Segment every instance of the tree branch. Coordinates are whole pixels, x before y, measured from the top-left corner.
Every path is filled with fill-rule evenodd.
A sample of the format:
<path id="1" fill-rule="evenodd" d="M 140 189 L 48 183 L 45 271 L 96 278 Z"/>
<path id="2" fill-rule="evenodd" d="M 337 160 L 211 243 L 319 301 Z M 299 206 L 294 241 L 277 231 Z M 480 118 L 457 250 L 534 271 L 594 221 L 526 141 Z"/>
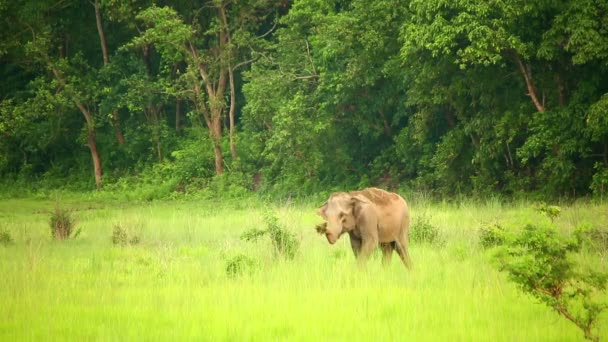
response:
<path id="1" fill-rule="evenodd" d="M 515 52 L 514 57 L 518 65 L 519 69 L 523 76 L 528 90 L 528 96 L 530 96 L 538 112 L 544 112 L 545 110 L 544 105 L 539 101 L 536 90 L 533 83 L 532 79 L 529 65 L 524 65 L 520 55 Z"/>

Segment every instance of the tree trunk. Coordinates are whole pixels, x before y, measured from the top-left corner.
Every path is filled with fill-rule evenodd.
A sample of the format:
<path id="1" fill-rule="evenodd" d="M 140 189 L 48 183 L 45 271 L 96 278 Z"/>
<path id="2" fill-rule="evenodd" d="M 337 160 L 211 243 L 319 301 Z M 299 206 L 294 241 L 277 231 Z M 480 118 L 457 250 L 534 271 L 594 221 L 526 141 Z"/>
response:
<path id="1" fill-rule="evenodd" d="M 94 169 L 95 180 L 96 184 L 96 187 L 99 191 L 102 187 L 102 169 L 101 162 L 97 148 L 96 142 L 95 131 L 93 127 L 88 127 L 88 145 L 91 153 Z"/>
<path id="2" fill-rule="evenodd" d="M 125 140 L 121 125 L 121 123 L 119 115 L 118 110 L 114 109 L 112 113 L 112 121 L 115 133 L 116 140 L 119 145 L 123 145 L 125 142 Z"/>
<path id="3" fill-rule="evenodd" d="M 109 57 L 105 35 L 102 22 L 99 0 L 95 0 L 94 5 L 96 19 L 96 23 L 101 46 L 104 65 L 105 67 L 109 62 Z M 117 142 L 119 145 L 123 145 L 125 142 L 124 134 L 123 134 L 119 116 L 118 111 L 114 109 L 111 117 L 114 129 Z"/>
<path id="4" fill-rule="evenodd" d="M 220 144 L 221 142 L 221 138 L 222 134 L 221 129 L 222 125 L 221 124 L 221 118 L 219 115 L 215 116 L 212 113 L 212 121 L 211 136 L 214 149 L 215 159 L 215 170 L 217 175 L 221 175 L 223 172 L 223 156 Z"/>
<path id="5" fill-rule="evenodd" d="M 236 147 L 235 139 L 234 134 L 235 136 L 235 109 L 236 93 L 234 81 L 234 72 L 232 68 L 233 67 L 229 67 L 230 94 L 230 101 L 229 120 L 230 124 L 229 125 L 229 133 L 231 156 L 233 161 L 238 158 Z"/>
<path id="6" fill-rule="evenodd" d="M 536 89 L 534 86 L 530 70 L 530 66 L 524 64 L 520 56 L 515 52 L 515 59 L 519 67 L 519 69 L 523 76 L 528 90 L 528 93 L 538 112 L 545 112 L 544 104 L 539 100 Z"/>
<path id="7" fill-rule="evenodd" d="M 163 157 L 161 139 L 159 111 L 156 106 L 151 106 L 152 113 L 153 117 L 154 133 L 154 138 L 156 143 L 157 155 L 159 162 L 163 162 Z"/>
<path id="8" fill-rule="evenodd" d="M 94 4 L 96 19 L 96 23 L 101 46 L 104 65 L 107 65 L 109 62 L 109 57 L 108 53 L 106 40 L 105 35 L 103 29 L 101 14 L 99 0 L 95 0 Z"/>
<path id="9" fill-rule="evenodd" d="M 102 187 L 102 177 L 103 175 L 101 162 L 97 148 L 94 121 L 92 116 L 88 109 L 83 104 L 78 97 L 73 94 L 70 94 L 72 100 L 83 115 L 86 122 L 88 134 L 88 144 L 91 154 L 93 163 L 96 186 L 99 191 Z M 66 84 L 59 70 L 52 65 L 50 65 L 53 73 L 59 83 L 65 88 Z"/>

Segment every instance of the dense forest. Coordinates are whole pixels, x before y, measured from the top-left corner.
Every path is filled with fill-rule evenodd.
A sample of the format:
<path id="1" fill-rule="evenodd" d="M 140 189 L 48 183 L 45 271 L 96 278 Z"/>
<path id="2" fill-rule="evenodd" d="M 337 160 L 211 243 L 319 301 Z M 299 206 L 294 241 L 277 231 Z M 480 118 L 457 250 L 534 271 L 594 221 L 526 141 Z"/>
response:
<path id="1" fill-rule="evenodd" d="M 343 189 L 373 185 L 447 196 L 461 194 L 480 196 L 499 193 L 508 196 L 533 193 L 554 197 L 603 196 L 608 189 L 608 4 L 605 0 L 533 1 L 429 0 L 182 0 L 170 1 L 138 0 L 0 0 L 0 175 L 3 188 L 14 192 L 28 189 L 123 190 L 152 186 L 157 196 L 184 193 L 238 193 L 252 191 L 300 195 L 324 189 Z"/>

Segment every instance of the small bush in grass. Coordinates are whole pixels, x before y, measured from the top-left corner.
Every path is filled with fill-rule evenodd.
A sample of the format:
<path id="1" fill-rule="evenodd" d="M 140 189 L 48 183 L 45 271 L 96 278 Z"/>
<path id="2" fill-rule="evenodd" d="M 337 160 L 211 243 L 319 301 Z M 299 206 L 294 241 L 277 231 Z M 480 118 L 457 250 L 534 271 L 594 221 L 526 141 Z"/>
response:
<path id="1" fill-rule="evenodd" d="M 540 202 L 535 205 L 534 209 L 538 212 L 546 216 L 553 222 L 561 213 L 561 209 L 559 206 L 549 205 L 548 205 L 544 202 Z"/>
<path id="2" fill-rule="evenodd" d="M 54 211 L 51 215 L 49 223 L 50 225 L 52 236 L 56 239 L 60 240 L 64 240 L 71 237 L 75 238 L 81 233 L 80 229 L 76 230 L 75 227 L 76 224 L 71 211 L 67 209 L 56 207 Z"/>
<path id="3" fill-rule="evenodd" d="M 441 244 L 442 240 L 438 228 L 430 223 L 429 219 L 426 215 L 421 215 L 415 220 L 413 222 L 410 228 L 410 241 L 417 243 Z"/>
<path id="4" fill-rule="evenodd" d="M 266 222 L 267 228 L 262 230 L 254 228 L 244 232 L 241 236 L 241 239 L 248 241 L 256 241 L 261 237 L 266 235 L 270 237 L 275 253 L 288 259 L 293 259 L 295 256 L 299 248 L 300 242 L 295 233 L 289 231 L 280 224 L 277 217 L 272 212 L 267 212 L 263 215 Z"/>
<path id="5" fill-rule="evenodd" d="M 531 295 L 573 323 L 583 331 L 585 338 L 595 341 L 599 340 L 595 330 L 595 325 L 600 315 L 608 306 L 605 294 L 606 285 L 608 280 L 608 274 L 586 267 L 574 258 L 575 254 L 579 252 L 585 240 L 584 230 L 577 229 L 573 237 L 565 237 L 560 235 L 554 227 L 548 227 L 528 225 L 522 231 L 507 238 L 505 245 L 500 248 L 495 256 L 495 260 L 500 270 L 506 272 L 511 280 L 516 283 L 523 292 Z"/>
<path id="6" fill-rule="evenodd" d="M 121 223 L 116 223 L 114 227 L 111 239 L 114 245 L 118 245 L 122 246 L 133 245 L 140 243 L 140 238 L 134 234 Z"/>
<path id="7" fill-rule="evenodd" d="M 233 278 L 241 275 L 246 272 L 250 274 L 255 270 L 256 264 L 255 260 L 243 254 L 239 254 L 227 260 L 226 265 L 226 272 L 229 277 Z"/>
<path id="8" fill-rule="evenodd" d="M 505 242 L 505 236 L 506 232 L 504 228 L 498 224 L 495 223 L 484 226 L 479 229 L 479 241 L 480 245 L 484 248 L 489 248 L 501 245 Z"/>
<path id="9" fill-rule="evenodd" d="M 13 241 L 12 237 L 7 229 L 3 228 L 1 228 L 0 231 L 0 244 L 5 246 L 11 244 Z"/>

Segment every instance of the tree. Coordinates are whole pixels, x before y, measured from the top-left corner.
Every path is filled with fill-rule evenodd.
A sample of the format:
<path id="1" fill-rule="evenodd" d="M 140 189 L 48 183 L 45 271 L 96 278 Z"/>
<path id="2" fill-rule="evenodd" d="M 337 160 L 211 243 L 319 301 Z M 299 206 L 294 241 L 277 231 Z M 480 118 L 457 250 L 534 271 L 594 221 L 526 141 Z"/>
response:
<path id="1" fill-rule="evenodd" d="M 210 1 L 204 3 L 203 7 L 194 10 L 195 15 L 191 18 L 191 24 L 186 24 L 174 8 L 166 7 L 151 7 L 141 12 L 137 17 L 149 28 L 133 40 L 133 46 L 152 44 L 157 48 L 166 63 L 173 64 L 184 61 L 188 66 L 182 78 L 188 89 L 190 99 L 196 108 L 197 114 L 202 116 L 208 128 L 215 155 L 215 168 L 218 175 L 223 173 L 224 164 L 221 140 L 223 135 L 222 126 L 226 105 L 225 100 L 227 87 L 231 88 L 228 95 L 230 99 L 231 150 L 234 158 L 236 158 L 236 149 L 234 139 L 234 115 L 236 103 L 236 93 L 234 81 L 234 70 L 248 61 L 239 61 L 237 52 L 242 46 L 252 35 L 269 13 L 273 13 L 277 3 L 270 1 L 256 1 L 233 3 L 229 1 Z"/>

